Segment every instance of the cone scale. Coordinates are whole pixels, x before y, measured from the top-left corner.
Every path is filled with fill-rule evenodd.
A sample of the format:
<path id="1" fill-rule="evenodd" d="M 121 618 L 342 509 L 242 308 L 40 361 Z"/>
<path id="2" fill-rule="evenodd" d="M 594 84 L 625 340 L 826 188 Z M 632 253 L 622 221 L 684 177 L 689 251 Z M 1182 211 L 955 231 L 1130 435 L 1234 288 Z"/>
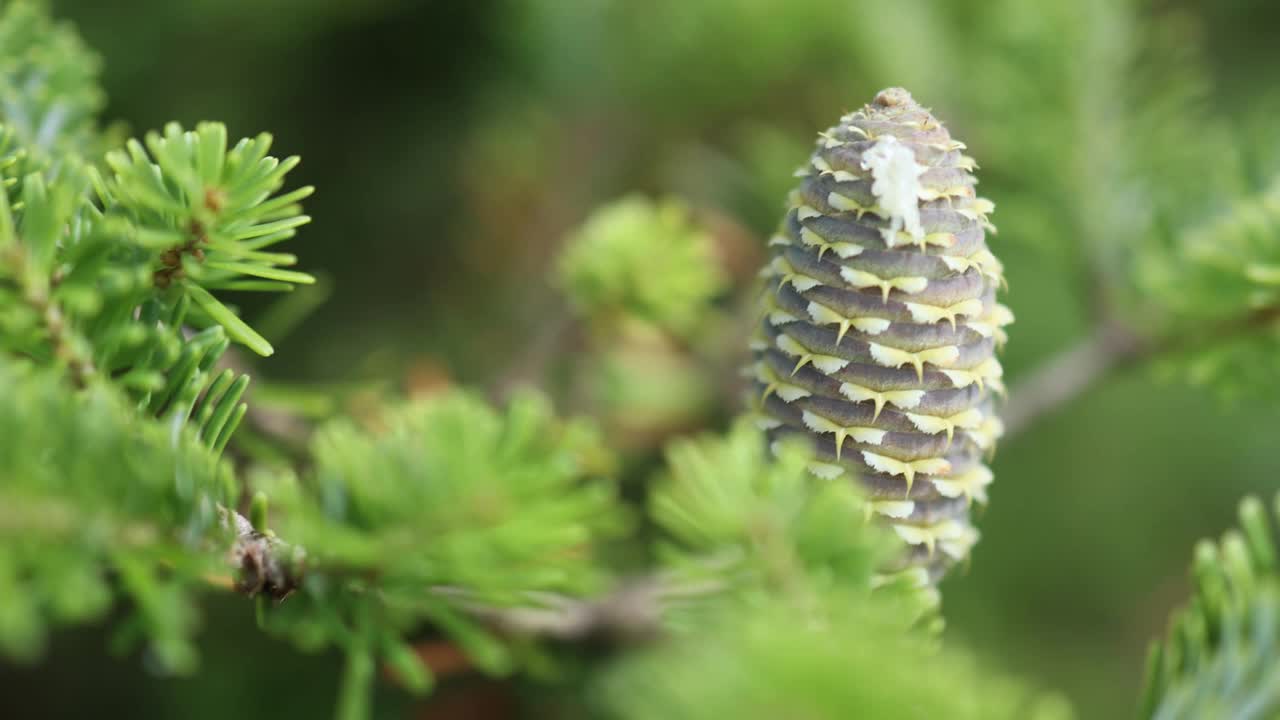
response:
<path id="1" fill-rule="evenodd" d="M 763 317 L 753 342 L 755 398 L 760 424 L 774 443 L 798 436 L 811 440 L 816 452 L 810 471 L 824 480 L 859 482 L 869 499 L 867 512 L 890 526 L 906 547 L 887 573 L 905 573 L 921 586 L 935 584 L 950 567 L 966 558 L 979 535 L 969 519 L 972 503 L 985 503 L 992 475 L 986 464 L 1003 429 L 993 409 L 993 396 L 1004 392 L 996 352 L 1013 317 L 995 298 L 1003 283 L 1002 267 L 986 246 L 992 203 L 975 195 L 974 162 L 948 131 L 904 90 L 892 87 L 821 135 L 770 247 Z"/>

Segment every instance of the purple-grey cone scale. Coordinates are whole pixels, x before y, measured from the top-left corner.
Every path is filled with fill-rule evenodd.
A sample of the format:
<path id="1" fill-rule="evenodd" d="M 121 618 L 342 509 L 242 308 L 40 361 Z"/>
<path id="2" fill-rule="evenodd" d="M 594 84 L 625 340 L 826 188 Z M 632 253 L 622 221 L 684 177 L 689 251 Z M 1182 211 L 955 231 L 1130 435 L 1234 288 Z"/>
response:
<path id="1" fill-rule="evenodd" d="M 892 87 L 821 135 L 771 245 L 763 317 L 753 342 L 755 393 L 759 422 L 774 444 L 799 435 L 816 447 L 810 471 L 824 480 L 858 482 L 868 497 L 868 513 L 889 525 L 905 546 L 887 574 L 903 573 L 921 586 L 934 585 L 949 567 L 965 559 L 979 536 L 969 517 L 973 502 L 984 503 L 992 475 L 986 463 L 1003 428 L 993 409 L 993 396 L 1004 392 L 996 353 L 1012 315 L 995 298 L 1003 284 L 1002 267 L 986 245 L 992 203 L 975 195 L 974 162 L 935 117 L 901 89 Z"/>

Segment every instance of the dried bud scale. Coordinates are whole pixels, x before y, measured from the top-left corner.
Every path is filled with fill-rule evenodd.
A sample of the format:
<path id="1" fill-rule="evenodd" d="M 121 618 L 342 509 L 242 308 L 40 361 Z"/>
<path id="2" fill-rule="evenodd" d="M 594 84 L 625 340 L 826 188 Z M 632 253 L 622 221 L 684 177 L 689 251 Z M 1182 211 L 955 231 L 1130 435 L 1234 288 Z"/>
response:
<path id="1" fill-rule="evenodd" d="M 881 91 L 870 105 L 847 115 L 820 138 L 777 234 L 771 239 L 772 261 L 766 269 L 765 311 L 753 345 L 755 393 L 761 423 L 774 443 L 798 435 L 814 441 L 817 457 L 810 470 L 828 481 L 845 478 L 861 483 L 870 498 L 868 509 L 890 525 L 909 548 L 892 570 L 907 572 L 921 584 L 935 583 L 950 566 L 965 558 L 978 536 L 968 517 L 972 501 L 984 502 L 992 475 L 985 463 L 1003 429 L 993 410 L 993 394 L 1003 392 L 1000 363 L 994 358 L 1012 314 L 995 300 L 1003 281 L 1002 268 L 985 243 L 992 203 L 975 195 L 974 163 L 940 123 L 899 87 Z"/>

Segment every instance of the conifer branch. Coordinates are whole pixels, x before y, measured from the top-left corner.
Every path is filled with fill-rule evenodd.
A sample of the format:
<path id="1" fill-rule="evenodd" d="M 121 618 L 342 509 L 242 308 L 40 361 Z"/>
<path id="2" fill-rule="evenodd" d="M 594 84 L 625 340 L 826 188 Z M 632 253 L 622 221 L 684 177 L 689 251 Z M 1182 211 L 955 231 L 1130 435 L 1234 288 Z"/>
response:
<path id="1" fill-rule="evenodd" d="M 1280 305 L 1269 305 L 1251 310 L 1234 318 L 1197 331 L 1179 332 L 1158 340 L 1147 340 L 1126 324 L 1113 318 L 1104 321 L 1091 335 L 1048 359 L 1032 370 L 1011 389 L 1009 401 L 1002 413 L 1006 438 L 1018 435 L 1046 416 L 1066 406 L 1121 369 L 1188 352 L 1212 347 L 1217 344 L 1265 332 L 1280 323 Z"/>
<path id="2" fill-rule="evenodd" d="M 26 245 L 15 243 L 5 249 L 5 256 L 0 259 L 0 264 L 12 268 L 12 275 L 19 286 L 19 294 L 44 328 L 54 357 L 65 365 L 72 381 L 76 387 L 83 388 L 96 372 L 92 359 L 82 352 L 80 343 L 73 335 L 62 310 L 50 296 L 50 286 L 56 287 L 56 276 L 48 284 L 42 285 L 32 282 L 34 276 L 28 262 Z"/>
<path id="3" fill-rule="evenodd" d="M 1280 665 L 1275 661 L 1280 650 L 1280 577 L 1277 573 L 1277 549 L 1273 518 L 1280 517 L 1280 503 L 1269 509 L 1258 497 L 1248 497 L 1240 503 L 1238 525 L 1226 531 L 1218 542 L 1203 540 L 1195 548 L 1191 574 L 1193 589 L 1191 602 L 1172 616 L 1167 636 L 1153 643 L 1149 649 L 1145 689 L 1141 699 L 1139 718 L 1158 720 L 1191 720 L 1210 717 L 1256 719 L 1275 717 L 1280 710 Z"/>

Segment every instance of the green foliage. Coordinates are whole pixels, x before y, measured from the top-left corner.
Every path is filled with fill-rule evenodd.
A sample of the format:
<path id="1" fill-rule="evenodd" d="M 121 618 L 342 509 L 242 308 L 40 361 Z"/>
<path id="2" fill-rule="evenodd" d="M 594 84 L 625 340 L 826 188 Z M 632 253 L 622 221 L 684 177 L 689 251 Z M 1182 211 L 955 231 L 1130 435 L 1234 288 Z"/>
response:
<path id="1" fill-rule="evenodd" d="M 866 522 L 868 509 L 852 483 L 821 481 L 807 472 L 811 454 L 804 444 L 785 445 L 771 458 L 764 436 L 744 418 L 725 437 L 675 441 L 668 452 L 669 470 L 652 494 L 651 515 L 665 534 L 656 551 L 670 587 L 666 622 L 673 636 L 661 645 L 624 660 L 601 680 L 599 698 L 611 716 L 623 718 L 815 717 L 934 718 L 1063 718 L 1072 716 L 1064 701 L 1035 695 L 954 647 L 943 650 L 918 626 L 922 613 L 932 609 L 932 595 L 896 584 L 887 585 L 876 574 L 893 547 L 884 531 Z"/>
<path id="2" fill-rule="evenodd" d="M 688 334 L 698 327 L 707 312 L 709 302 L 726 288 L 724 276 L 715 261 L 711 237 L 691 223 L 688 209 L 673 199 L 656 204 L 634 195 L 598 209 L 570 239 L 560 259 L 559 278 L 574 306 L 585 315 L 599 319 L 618 313 L 626 313 L 679 334 Z"/>
<path id="3" fill-rule="evenodd" d="M 274 352 L 270 344 L 208 291 L 217 290 L 288 291 L 296 284 L 313 284 L 313 276 L 283 268 L 297 263 L 294 255 L 263 250 L 296 235 L 296 228 L 310 221 L 296 204 L 314 191 L 308 186 L 277 196 L 287 173 L 300 162 L 296 156 L 282 161 L 267 155 L 272 139 L 267 133 L 242 140 L 228 151 L 226 127 L 218 123 L 202 123 L 193 131 L 184 131 L 176 124 L 167 125 L 163 134 L 150 133 L 143 144 L 131 139 L 125 150 L 108 153 L 106 161 L 113 174 L 96 188 L 109 216 L 127 217 L 140 244 L 164 249 L 154 257 L 154 281 L 157 287 L 191 299 L 204 324 L 221 324 L 232 338 L 263 356 Z"/>
<path id="4" fill-rule="evenodd" d="M 0 358 L 0 560 L 0 652 L 14 659 L 38 660 L 50 626 L 101 619 L 119 597 L 128 598 L 131 607 L 117 634 L 124 648 L 144 638 L 160 667 L 173 671 L 191 671 L 197 656 L 189 638 L 198 619 L 192 596 L 204 583 L 203 576 L 220 566 L 222 558 L 207 545 L 224 534 L 216 505 L 236 496 L 230 471 L 186 433 L 171 434 L 163 425 L 137 422 L 134 410 L 111 388 L 98 383 L 77 394 L 69 393 L 58 374 Z"/>
<path id="5" fill-rule="evenodd" d="M 71 29 L 54 26 L 36 3 L 14 2 L 0 14 L 0 269 L 0 505 L 0 581 L 6 597 L 0 643 L 7 655 L 35 659 L 50 626 L 101 617 L 119 594 L 134 606 L 116 634 L 121 648 L 145 639 L 160 669 L 190 672 L 197 658 L 189 638 L 198 621 L 192 590 L 227 568 L 226 549 L 237 538 L 230 508 L 238 499 L 230 469 L 216 459 L 248 409 L 241 401 L 248 379 L 232 370 L 214 368 L 230 344 L 223 323 L 243 336 L 242 323 L 200 286 L 184 281 L 188 294 L 160 283 L 176 239 L 156 227 L 180 216 L 215 227 L 219 249 L 236 238 L 269 243 L 288 237 L 299 222 L 294 202 L 305 190 L 268 201 L 284 173 L 266 154 L 266 139 L 246 141 L 228 154 L 221 125 L 150 142 L 159 162 L 142 166 L 146 156 L 111 156 L 118 172 L 106 181 L 84 160 L 102 145 L 94 116 L 102 98 L 94 85 L 98 66 Z M 208 189 L 219 208 L 188 212 L 160 201 L 160 191 L 176 204 L 194 180 L 212 180 Z M 196 274 L 215 290 L 236 287 L 216 253 L 212 270 Z"/>
<path id="6" fill-rule="evenodd" d="M 204 443 L 221 451 L 248 408 L 239 401 L 248 379 L 228 370 L 215 373 L 214 366 L 228 346 L 226 333 L 266 355 L 271 346 L 208 290 L 287 289 L 311 277 L 278 267 L 295 262 L 293 256 L 261 249 L 291 237 L 305 220 L 296 204 L 311 188 L 272 197 L 297 158 L 281 162 L 267 156 L 269 135 L 243 140 L 228 152 L 225 127 L 209 122 L 186 134 L 174 125 L 146 140 L 151 155 L 136 141 L 106 157 L 113 174 L 105 178 L 79 158 L 101 145 L 93 115 L 101 101 L 95 88 L 96 64 L 70 29 L 52 26 L 43 11 L 27 1 L 9 4 L 0 18 L 4 70 L 0 77 L 0 178 L 7 190 L 0 200 L 0 349 L 41 363 L 62 365 L 77 385 L 103 375 L 130 391 L 147 413 L 184 423 L 193 419 Z M 206 330 L 186 337 L 184 327 Z"/>
<path id="7" fill-rule="evenodd" d="M 627 527 L 614 501 L 612 487 L 593 473 L 603 451 L 588 424 L 556 420 L 546 400 L 534 394 L 520 395 L 500 414 L 469 393 L 448 392 L 390 412 L 376 421 L 377 431 L 360 430 L 349 421 L 335 421 L 317 432 L 312 448 L 316 468 L 305 487 L 285 480 L 270 489 L 283 518 L 277 526 L 284 536 L 306 547 L 309 573 L 301 595 L 270 616 L 271 625 L 292 632 L 305 646 L 334 641 L 356 656 L 374 652 L 392 659 L 406 657 L 398 637 L 429 621 L 453 637 L 483 670 L 509 673 L 516 660 L 469 612 L 487 612 L 497 608 L 537 606 L 555 598 L 554 593 L 581 595 L 601 589 L 607 576 L 601 567 L 600 543 Z"/>
<path id="8" fill-rule="evenodd" d="M 0 349 L 42 362 L 63 365 L 80 384 L 101 373 L 131 391 L 151 414 L 173 417 L 182 422 L 194 414 L 204 426 L 201 431 L 209 444 L 221 449 L 245 411 L 237 402 L 247 380 L 223 374 L 214 380 L 213 366 L 228 345 L 221 327 L 212 327 L 187 339 L 180 333 L 188 314 L 188 300 L 155 290 L 148 258 L 160 247 L 142 242 L 132 227 L 114 218 L 103 218 L 87 200 L 88 178 L 69 160 L 52 183 L 36 172 L 26 176 L 14 206 L 0 195 L 0 248 L 5 262 L 0 265 L 0 299 L 6 311 L 0 315 Z M 200 395 L 213 381 L 217 392 Z"/>
<path id="9" fill-rule="evenodd" d="M 0 126 L 0 184 L 4 188 L 8 202 L 11 206 L 20 204 L 22 193 L 22 180 L 28 175 L 35 164 L 28 153 L 18 141 L 14 132 L 8 127 Z"/>
<path id="10" fill-rule="evenodd" d="M 220 325 L 193 334 L 181 344 L 171 362 L 164 367 L 161 375 L 163 384 L 142 396 L 142 408 L 153 416 L 165 418 L 174 425 L 192 425 L 196 437 L 216 452 L 222 451 L 247 411 L 247 404 L 240 401 L 249 382 L 248 376 L 238 374 L 229 367 L 218 372 L 215 365 L 230 344 Z M 181 320 L 169 323 L 170 327 L 181 327 Z"/>
<path id="11" fill-rule="evenodd" d="M 37 1 L 13 0 L 0 10 L 0 116 L 17 136 L 21 145 L 42 157 L 57 158 L 65 154 L 95 155 L 99 143 L 95 117 L 104 102 L 104 94 L 98 85 L 99 59 L 85 45 L 73 28 L 53 23 Z"/>
<path id="12" fill-rule="evenodd" d="M 1183 276 L 1171 280 L 1183 285 L 1183 291 L 1177 294 L 1167 286 L 1162 288 L 1182 312 L 1210 320 L 1228 317 L 1242 309 L 1273 307 L 1280 301 L 1280 202 L 1280 178 L 1258 193 L 1236 201 L 1222 213 L 1180 238 L 1177 259 L 1186 265 Z"/>
<path id="13" fill-rule="evenodd" d="M 1150 295 L 1162 301 L 1170 316 L 1168 335 L 1180 339 L 1171 344 L 1180 352 L 1167 365 L 1197 383 L 1209 383 L 1233 395 L 1273 386 L 1278 379 L 1269 360 L 1280 347 L 1280 260 L 1280 175 L 1262 190 L 1223 202 L 1225 206 L 1205 221 L 1170 239 L 1169 246 L 1147 256 L 1142 280 Z"/>
<path id="14" fill-rule="evenodd" d="M 122 324 L 106 321 L 110 311 L 121 312 L 121 307 L 108 307 L 107 298 L 127 304 L 145 292 L 146 280 L 136 268 L 107 265 L 117 252 L 127 254 L 131 248 L 117 246 L 108 228 L 91 229 L 92 210 L 83 200 L 85 177 L 70 166 L 64 169 L 60 180 L 50 185 L 40 173 L 31 173 L 22 179 L 21 191 L 11 207 L 8 197 L 0 196 L 0 248 L 4 261 L 0 268 L 0 298 L 7 310 L 0 322 L 0 348 L 46 362 L 60 361 L 81 376 L 93 374 L 93 360 L 109 362 L 117 349 L 134 339 L 120 335 Z M 79 329 L 82 324 L 102 343 L 100 357 L 94 358 L 95 349 Z"/>
<path id="15" fill-rule="evenodd" d="M 774 598 L 756 605 L 725 608 L 693 632 L 661 648 L 633 657 L 606 677 L 600 693 L 611 717 L 681 720 L 712 720 L 729 717 L 747 720 L 798 717 L 817 719 L 862 717 L 890 720 L 943 718 L 985 720 L 1057 720 L 1073 717 L 1062 699 L 1038 695 L 954 648 L 940 651 L 923 637 L 907 632 L 903 611 L 886 595 L 864 596 L 833 592 L 813 604 L 801 606 Z"/>
<path id="16" fill-rule="evenodd" d="M 317 563 L 356 568 L 377 568 L 379 577 L 390 585 L 414 588 L 439 585 L 466 586 L 475 601 L 498 604 L 518 603 L 531 591 L 582 591 L 598 585 L 591 549 L 592 543 L 620 527 L 612 511 L 612 489 L 605 481 L 590 477 L 590 462 L 602 451 L 588 424 L 557 421 L 545 399 L 533 394 L 519 395 L 501 415 L 470 393 L 449 392 L 391 412 L 374 422 L 385 427 L 371 433 L 341 419 L 319 430 L 313 442 L 315 501 L 294 507 L 286 502 L 288 536 L 302 542 Z"/>
<path id="17" fill-rule="evenodd" d="M 1188 607 L 1174 617 L 1167 640 L 1153 645 L 1148 659 L 1147 686 L 1143 699 L 1141 717 L 1165 720 L 1211 718 L 1260 719 L 1275 717 L 1280 711 L 1280 577 L 1278 573 L 1276 537 L 1271 529 L 1266 508 L 1254 497 L 1240 504 L 1240 528 L 1228 531 L 1218 543 L 1203 541 L 1196 548 L 1192 571 L 1195 593 Z"/>
<path id="18" fill-rule="evenodd" d="M 870 588 L 877 563 L 884 559 L 884 548 L 865 521 L 865 503 L 852 484 L 819 482 L 806 469 L 811 454 L 801 445 L 786 446 L 776 461 L 771 460 L 765 436 L 744 419 L 725 437 L 675 441 L 667 451 L 668 472 L 655 487 L 650 503 L 650 515 L 665 534 L 656 549 L 661 564 L 680 574 L 708 574 L 738 594 L 765 595 L 781 592 L 820 592 Z"/>

